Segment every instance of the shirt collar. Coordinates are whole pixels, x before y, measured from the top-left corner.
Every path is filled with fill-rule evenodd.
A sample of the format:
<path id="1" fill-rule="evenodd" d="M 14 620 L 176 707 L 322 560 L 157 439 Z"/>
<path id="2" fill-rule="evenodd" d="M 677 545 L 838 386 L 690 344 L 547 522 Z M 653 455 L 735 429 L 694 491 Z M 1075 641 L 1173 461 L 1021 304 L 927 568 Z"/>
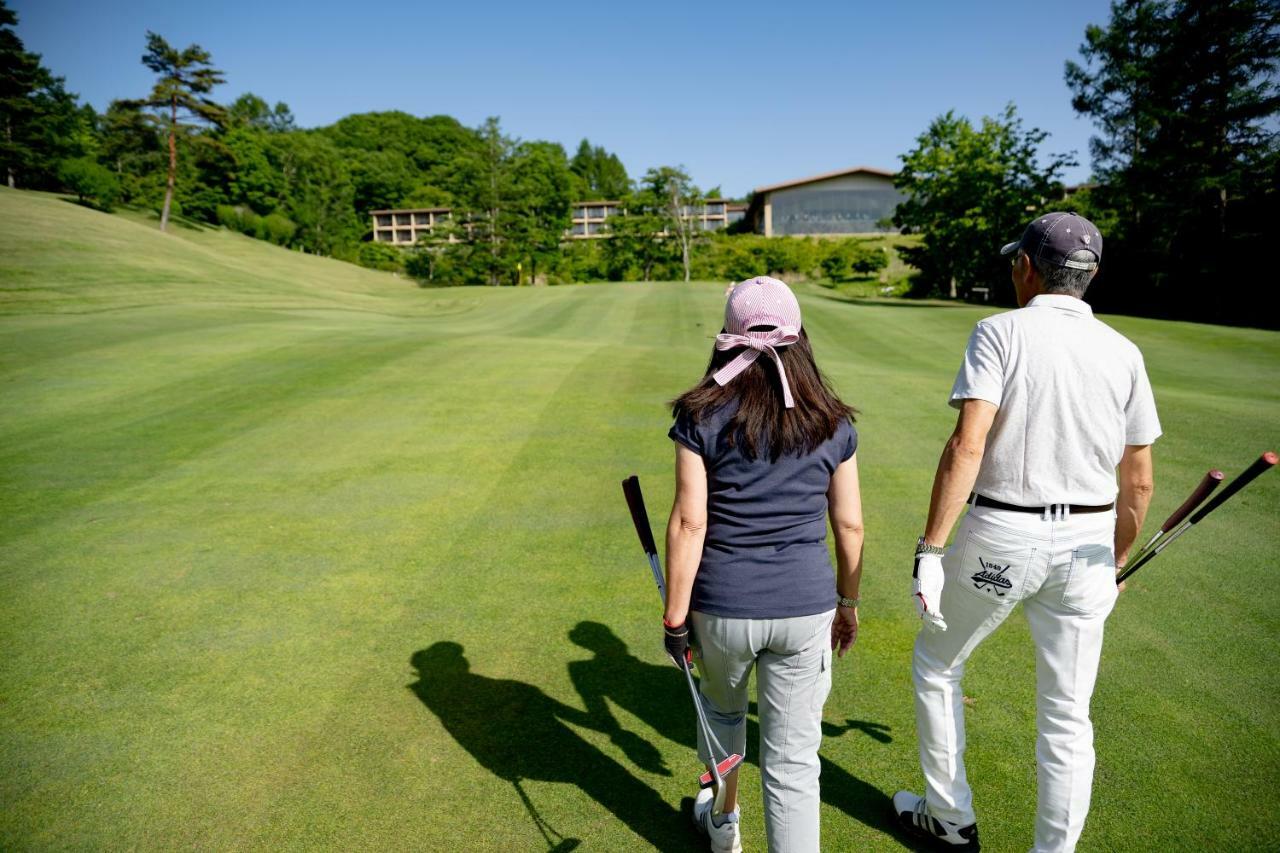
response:
<path id="1" fill-rule="evenodd" d="M 1063 294 L 1038 294 L 1027 304 L 1027 308 L 1039 307 L 1054 308 L 1087 316 L 1092 316 L 1092 310 L 1089 304 L 1078 298 Z"/>

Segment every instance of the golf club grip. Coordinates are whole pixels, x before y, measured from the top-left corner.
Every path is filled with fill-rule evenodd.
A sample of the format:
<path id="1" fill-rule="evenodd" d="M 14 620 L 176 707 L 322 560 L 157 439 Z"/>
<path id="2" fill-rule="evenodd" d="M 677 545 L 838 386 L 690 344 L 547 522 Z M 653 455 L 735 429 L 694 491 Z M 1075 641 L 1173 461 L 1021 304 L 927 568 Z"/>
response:
<path id="1" fill-rule="evenodd" d="M 635 528 L 640 539 L 642 546 L 647 554 L 657 554 L 656 544 L 651 529 L 640 486 L 637 475 L 622 480 L 622 486 Z"/>
<path id="2" fill-rule="evenodd" d="M 1199 484 L 1191 494 L 1168 518 L 1160 528 L 1160 533 L 1166 533 L 1175 528 L 1202 502 L 1214 491 L 1220 486 L 1225 476 L 1221 470 L 1211 469 L 1205 475 Z"/>
<path id="3" fill-rule="evenodd" d="M 1221 491 L 1191 516 L 1190 523 L 1194 525 L 1263 473 L 1273 467 L 1277 462 L 1277 454 L 1271 450 L 1262 454 L 1252 465 L 1239 475 Z"/>

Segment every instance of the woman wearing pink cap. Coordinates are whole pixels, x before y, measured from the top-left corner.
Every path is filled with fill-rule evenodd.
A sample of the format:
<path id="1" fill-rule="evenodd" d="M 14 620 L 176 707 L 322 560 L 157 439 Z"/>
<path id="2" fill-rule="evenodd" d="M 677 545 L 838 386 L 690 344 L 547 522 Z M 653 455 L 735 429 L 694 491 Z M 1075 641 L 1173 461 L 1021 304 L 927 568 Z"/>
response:
<path id="1" fill-rule="evenodd" d="M 795 297 L 783 281 L 761 276 L 736 285 L 729 294 L 724 321 L 703 380 L 675 401 L 676 496 L 667 531 L 668 596 L 664 620 L 666 649 L 679 665 L 692 645 L 700 674 L 700 696 L 715 738 L 731 753 L 745 754 L 748 678 L 757 671 L 764 814 L 770 851 L 818 851 L 821 711 L 831 687 L 831 651 L 843 653 L 856 641 L 863 532 L 851 408 L 837 397 L 818 371 Z M 726 778 L 723 813 L 713 814 L 713 792 L 703 789 L 695 801 L 694 818 L 716 851 L 740 851 L 736 771 Z M 828 515 L 835 533 L 838 572 L 833 573 L 826 543 Z M 699 731 L 699 756 L 710 764 L 711 754 Z"/>

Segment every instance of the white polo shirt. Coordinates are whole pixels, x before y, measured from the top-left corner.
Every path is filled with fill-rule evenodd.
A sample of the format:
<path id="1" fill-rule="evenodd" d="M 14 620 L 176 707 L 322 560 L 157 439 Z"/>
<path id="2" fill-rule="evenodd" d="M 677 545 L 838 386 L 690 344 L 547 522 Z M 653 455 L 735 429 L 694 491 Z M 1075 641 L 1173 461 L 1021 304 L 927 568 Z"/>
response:
<path id="1" fill-rule="evenodd" d="M 981 320 L 973 332 L 951 395 L 951 405 L 959 408 L 964 399 L 983 399 L 1000 407 L 988 437 L 975 492 L 1013 505 L 1033 507 L 1059 503 L 1101 505 L 1114 501 L 1117 491 L 1116 469 L 1126 445 L 1149 445 L 1162 433 L 1142 355 L 1133 343 L 1094 317 L 1089 304 L 1068 295 L 1042 294 L 1032 299 L 1026 307 Z"/>

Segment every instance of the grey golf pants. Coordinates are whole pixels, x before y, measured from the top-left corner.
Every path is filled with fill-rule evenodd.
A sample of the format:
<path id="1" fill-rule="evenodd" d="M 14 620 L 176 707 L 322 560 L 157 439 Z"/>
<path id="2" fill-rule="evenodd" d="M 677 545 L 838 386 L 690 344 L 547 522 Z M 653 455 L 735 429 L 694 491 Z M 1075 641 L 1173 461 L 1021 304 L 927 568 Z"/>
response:
<path id="1" fill-rule="evenodd" d="M 759 756 L 762 778 L 765 823 L 769 848 L 774 853 L 795 853 L 819 850 L 819 756 L 822 710 L 831 688 L 830 628 L 835 610 L 809 616 L 769 619 L 726 618 L 694 611 L 690 617 L 703 705 L 716 738 L 726 750 L 746 755 L 746 717 L 749 705 L 748 682 L 753 667 L 758 669 Z M 711 763 L 709 749 L 699 731 L 698 750 L 703 763 Z"/>

